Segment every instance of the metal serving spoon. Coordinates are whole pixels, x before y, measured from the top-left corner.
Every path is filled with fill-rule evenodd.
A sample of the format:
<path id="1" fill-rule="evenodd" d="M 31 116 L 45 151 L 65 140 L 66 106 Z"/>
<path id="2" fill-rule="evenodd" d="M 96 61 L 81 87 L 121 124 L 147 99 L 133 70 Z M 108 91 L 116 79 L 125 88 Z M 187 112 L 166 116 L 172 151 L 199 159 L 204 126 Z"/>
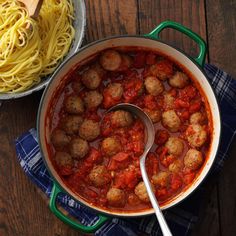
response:
<path id="1" fill-rule="evenodd" d="M 146 171 L 145 164 L 146 157 L 154 142 L 155 132 L 153 124 L 151 120 L 147 114 L 141 109 L 139 107 L 129 103 L 121 103 L 119 104 L 114 106 L 107 111 L 108 112 L 114 111 L 117 110 L 125 110 L 136 116 L 141 119 L 141 120 L 144 124 L 146 128 L 146 143 L 145 148 L 143 153 L 140 157 L 140 167 L 143 180 L 145 184 L 146 188 L 148 194 L 152 205 L 163 234 L 165 236 L 172 236 L 172 234 L 167 224 L 160 208 L 157 200 L 154 193 L 153 193 L 149 179 Z"/>

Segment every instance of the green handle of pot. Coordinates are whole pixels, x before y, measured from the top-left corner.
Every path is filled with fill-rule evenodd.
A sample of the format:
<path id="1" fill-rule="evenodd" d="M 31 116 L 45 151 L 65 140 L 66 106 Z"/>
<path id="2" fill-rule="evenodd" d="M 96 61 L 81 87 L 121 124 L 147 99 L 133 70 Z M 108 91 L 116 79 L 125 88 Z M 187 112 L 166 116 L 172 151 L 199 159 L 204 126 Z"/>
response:
<path id="1" fill-rule="evenodd" d="M 49 205 L 50 209 L 60 220 L 74 228 L 81 231 L 81 232 L 88 233 L 92 233 L 99 229 L 105 222 L 109 220 L 109 218 L 102 215 L 98 215 L 99 217 L 98 221 L 93 225 L 91 226 L 86 226 L 75 221 L 71 219 L 60 211 L 57 207 L 56 202 L 57 197 L 59 193 L 63 192 L 58 185 L 54 183 L 54 185 L 52 189 L 52 193 L 51 193 Z"/>
<path id="2" fill-rule="evenodd" d="M 158 25 L 151 33 L 144 35 L 150 38 L 157 39 L 161 38 L 159 36 L 159 35 L 161 31 L 167 28 L 172 28 L 178 31 L 183 33 L 189 37 L 197 43 L 200 49 L 200 50 L 199 54 L 197 58 L 192 58 L 202 67 L 204 66 L 207 49 L 205 41 L 198 35 L 191 30 L 178 23 L 171 21 L 165 21 Z"/>

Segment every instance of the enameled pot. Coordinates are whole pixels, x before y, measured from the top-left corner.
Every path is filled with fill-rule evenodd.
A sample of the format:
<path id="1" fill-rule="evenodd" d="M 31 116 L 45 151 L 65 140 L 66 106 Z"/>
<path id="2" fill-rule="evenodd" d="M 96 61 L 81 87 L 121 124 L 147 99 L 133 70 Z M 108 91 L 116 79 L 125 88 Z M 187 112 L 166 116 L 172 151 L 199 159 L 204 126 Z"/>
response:
<path id="1" fill-rule="evenodd" d="M 84 47 L 72 56 L 61 65 L 54 74 L 52 79 L 45 90 L 39 108 L 37 126 L 40 148 L 47 168 L 54 180 L 54 184 L 50 199 L 50 208 L 56 216 L 73 227 L 87 233 L 95 231 L 111 217 L 135 217 L 148 215 L 154 213 L 153 209 L 146 210 L 141 212 L 121 213 L 112 212 L 93 206 L 86 202 L 69 189 L 63 182 L 51 163 L 46 145 L 50 142 L 49 128 L 50 118 L 50 114 L 53 110 L 53 98 L 56 94 L 58 90 L 65 82 L 67 73 L 74 67 L 79 64 L 83 65 L 93 55 L 98 52 L 108 48 L 123 46 L 134 46 L 147 48 L 147 49 L 160 52 L 169 57 L 185 68 L 197 81 L 208 99 L 210 109 L 213 119 L 213 133 L 209 156 L 206 160 L 202 170 L 190 187 L 160 207 L 164 210 L 171 207 L 182 201 L 194 191 L 204 179 L 208 173 L 215 159 L 219 144 L 221 128 L 221 123 L 219 109 L 215 95 L 202 69 L 204 63 L 206 52 L 206 47 L 205 43 L 197 34 L 177 23 L 169 21 L 166 21 L 157 26 L 151 33 L 143 36 L 118 36 L 97 41 Z M 70 219 L 59 210 L 56 205 L 56 198 L 60 192 L 66 192 L 76 200 L 86 206 L 94 210 L 98 213 L 99 219 L 93 226 L 85 226 Z M 159 40 L 159 33 L 166 28 L 173 28 L 185 34 L 195 41 L 199 45 L 200 51 L 198 58 L 191 58 L 179 50 Z"/>

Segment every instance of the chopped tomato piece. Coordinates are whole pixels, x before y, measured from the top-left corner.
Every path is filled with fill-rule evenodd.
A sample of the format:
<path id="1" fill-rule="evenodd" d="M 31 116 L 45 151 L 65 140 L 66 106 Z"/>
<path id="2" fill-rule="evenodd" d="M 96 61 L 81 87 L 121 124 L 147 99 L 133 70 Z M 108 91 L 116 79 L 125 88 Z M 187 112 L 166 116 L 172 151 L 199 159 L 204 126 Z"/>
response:
<path id="1" fill-rule="evenodd" d="M 120 152 L 118 153 L 112 157 L 112 159 L 119 162 L 127 160 L 129 158 L 129 154 L 128 154 L 124 152 Z"/>
<path id="2" fill-rule="evenodd" d="M 150 109 L 153 110 L 158 108 L 158 104 L 153 95 L 146 95 L 144 98 L 144 103 L 145 107 Z"/>
<path id="3" fill-rule="evenodd" d="M 97 148 L 92 147 L 91 146 L 90 151 L 85 161 L 85 162 L 90 163 L 100 163 L 102 161 L 102 157 L 101 152 L 96 149 Z"/>
<path id="4" fill-rule="evenodd" d="M 187 173 L 189 174 L 185 174 L 183 177 L 183 181 L 185 184 L 189 184 L 193 182 L 191 181 L 193 181 L 195 177 L 195 173 Z"/>
<path id="5" fill-rule="evenodd" d="M 83 191 L 85 196 L 88 197 L 92 198 L 96 198 L 98 195 L 96 192 L 89 188 L 84 188 L 84 190 Z"/>
<path id="6" fill-rule="evenodd" d="M 193 98 L 197 95 L 197 91 L 196 88 L 191 85 L 190 85 L 188 86 L 187 86 L 184 88 L 180 90 L 179 91 L 179 98 L 186 100 L 187 98 L 187 100 L 191 100 Z"/>
<path id="7" fill-rule="evenodd" d="M 156 64 L 156 68 L 158 72 L 159 70 L 159 73 L 163 74 L 168 77 L 172 76 L 173 74 L 173 65 L 170 61 L 166 60 L 162 60 L 160 61 Z"/>
<path id="8" fill-rule="evenodd" d="M 177 174 L 173 174 L 171 179 L 170 184 L 172 190 L 177 191 L 182 185 L 182 181 L 181 177 Z"/>
<path id="9" fill-rule="evenodd" d="M 155 136 L 155 143 L 158 145 L 162 145 L 167 142 L 168 139 L 170 135 L 169 135 L 168 131 L 164 130 L 157 130 Z"/>
<path id="10" fill-rule="evenodd" d="M 166 188 L 161 188 L 163 189 L 157 189 L 155 194 L 158 200 L 163 200 L 167 198 L 168 196 L 168 192 Z"/>
<path id="11" fill-rule="evenodd" d="M 152 176 L 158 173 L 158 159 L 156 155 L 154 154 L 156 153 L 148 153 L 148 154 L 146 162 L 146 169 L 149 176 Z"/>
<path id="12" fill-rule="evenodd" d="M 60 171 L 61 175 L 66 176 L 73 174 L 73 170 L 71 166 L 64 166 L 59 168 L 59 173 Z"/>
<path id="13" fill-rule="evenodd" d="M 180 112 L 179 111 L 178 115 L 181 119 L 183 121 L 188 120 L 190 116 L 189 111 L 185 111 L 187 110 Z"/>
<path id="14" fill-rule="evenodd" d="M 194 103 L 190 105 L 189 110 L 190 114 L 194 113 L 200 110 L 201 108 L 201 101 L 198 101 L 194 102 Z"/>
<path id="15" fill-rule="evenodd" d="M 188 108 L 189 106 L 189 102 L 185 101 L 181 99 L 176 99 L 174 102 L 175 107 L 176 109 L 183 108 Z"/>
<path id="16" fill-rule="evenodd" d="M 146 64 L 149 65 L 154 65 L 156 62 L 156 55 L 153 53 L 148 53 L 146 57 Z"/>
<path id="17" fill-rule="evenodd" d="M 146 53 L 144 52 L 139 52 L 135 55 L 134 60 L 133 66 L 136 68 L 141 68 L 145 66 L 146 60 Z"/>

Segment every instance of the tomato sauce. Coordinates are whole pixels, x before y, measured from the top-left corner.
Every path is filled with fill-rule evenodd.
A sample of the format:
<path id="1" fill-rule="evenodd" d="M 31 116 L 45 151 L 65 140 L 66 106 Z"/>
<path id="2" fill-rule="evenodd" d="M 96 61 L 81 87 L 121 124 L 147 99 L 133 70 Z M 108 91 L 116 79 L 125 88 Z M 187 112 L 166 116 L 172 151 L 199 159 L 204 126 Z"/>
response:
<path id="1" fill-rule="evenodd" d="M 128 120 L 117 118 L 114 122 L 111 113 L 105 113 L 107 109 L 119 103 L 126 102 L 136 104 L 145 111 L 153 121 L 156 133 L 155 142 L 147 157 L 146 168 L 156 196 L 161 205 L 173 198 L 190 186 L 196 177 L 201 171 L 208 156 L 212 137 L 212 119 L 207 100 L 199 85 L 191 74 L 184 68 L 172 60 L 159 53 L 145 49 L 132 47 L 113 50 L 109 52 L 112 59 L 108 62 L 101 52 L 85 65 L 77 67 L 67 75 L 66 83 L 54 99 L 50 125 L 51 141 L 48 145 L 51 160 L 54 167 L 66 185 L 75 193 L 86 201 L 100 208 L 125 212 L 140 211 L 151 208 L 151 204 L 146 198 L 147 193 L 143 190 L 141 185 L 142 179 L 139 164 L 139 158 L 145 147 L 145 128 L 141 121 L 134 117 L 131 125 L 120 126 L 117 124 Z M 89 140 L 88 134 L 94 135 L 95 129 L 88 127 L 82 128 L 84 120 L 90 120 L 101 129 L 95 139 Z M 90 89 L 93 85 L 89 78 L 97 79 L 99 84 L 96 88 Z M 160 93 L 153 92 L 153 88 L 159 84 Z M 67 106 L 75 107 L 75 112 L 69 113 Z M 76 97 L 72 104 L 66 101 L 72 97 Z M 188 152 L 192 151 L 197 155 L 197 159 Z M 78 100 L 82 103 L 82 112 L 78 110 L 81 106 Z M 77 87 L 81 85 L 79 92 L 75 87 L 75 82 Z M 55 130 L 59 130 L 59 135 L 55 136 Z M 170 111 L 175 115 L 170 119 Z M 97 103 L 102 95 L 102 102 Z M 92 75 L 85 76 L 85 72 Z M 71 131 L 74 124 L 75 131 Z M 72 115 L 75 120 L 71 121 Z M 95 106 L 91 109 L 87 107 Z"/>

